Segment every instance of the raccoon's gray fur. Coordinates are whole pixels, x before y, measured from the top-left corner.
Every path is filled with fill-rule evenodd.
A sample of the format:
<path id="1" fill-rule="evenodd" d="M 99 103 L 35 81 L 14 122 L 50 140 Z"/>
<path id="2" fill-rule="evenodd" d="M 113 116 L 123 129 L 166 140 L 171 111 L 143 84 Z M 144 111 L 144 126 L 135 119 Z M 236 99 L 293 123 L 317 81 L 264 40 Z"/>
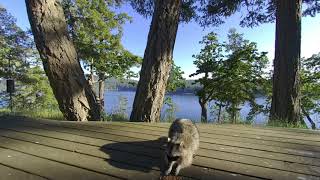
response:
<path id="1" fill-rule="evenodd" d="M 165 149 L 164 157 L 164 161 L 166 165 L 165 171 L 162 173 L 165 175 L 169 175 L 175 165 L 176 168 L 174 174 L 177 175 L 181 169 L 190 166 L 192 163 L 193 157 L 196 151 L 199 147 L 199 132 L 195 124 L 191 120 L 187 119 L 176 119 L 171 125 L 169 130 L 168 137 L 168 141 L 167 145 Z"/>

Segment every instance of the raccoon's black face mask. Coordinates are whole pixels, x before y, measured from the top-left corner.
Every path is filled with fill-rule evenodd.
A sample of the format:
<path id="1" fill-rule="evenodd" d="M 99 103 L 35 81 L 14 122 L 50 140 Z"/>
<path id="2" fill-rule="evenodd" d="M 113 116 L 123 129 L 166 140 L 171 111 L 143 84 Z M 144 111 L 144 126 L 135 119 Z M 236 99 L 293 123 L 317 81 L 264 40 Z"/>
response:
<path id="1" fill-rule="evenodd" d="M 177 161 L 181 155 L 180 143 L 178 144 L 172 142 L 168 142 L 167 144 L 166 151 L 167 157 L 169 161 Z"/>
<path id="2" fill-rule="evenodd" d="M 177 153 L 178 151 L 176 150 L 180 148 L 176 146 L 180 146 L 180 144 L 176 144 L 168 143 L 168 147 L 167 145 L 168 149 L 167 154 L 168 161 L 176 161 L 178 160 L 180 156 L 178 155 L 181 153 Z"/>

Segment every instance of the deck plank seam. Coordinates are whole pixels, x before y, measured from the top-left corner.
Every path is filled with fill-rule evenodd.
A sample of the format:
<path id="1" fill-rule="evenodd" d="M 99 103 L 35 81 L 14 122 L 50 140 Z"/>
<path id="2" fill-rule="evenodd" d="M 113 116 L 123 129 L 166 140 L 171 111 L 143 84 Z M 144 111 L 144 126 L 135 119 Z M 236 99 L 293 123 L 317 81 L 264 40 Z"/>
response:
<path id="1" fill-rule="evenodd" d="M 29 174 L 43 178 L 49 180 L 53 180 L 51 178 L 40 175 L 35 173 L 24 170 L 19 168 L 15 167 L 5 164 L 4 164 L 0 162 L 0 166 L 1 165 L 14 169 L 18 171 L 21 171 Z"/>
<path id="2" fill-rule="evenodd" d="M 250 129 L 250 128 L 254 128 L 258 130 L 269 131 L 271 132 L 278 131 L 284 134 L 289 134 L 298 133 L 314 135 L 320 135 L 320 131 L 314 131 L 306 129 L 307 130 L 296 129 L 293 131 L 292 131 L 289 129 L 284 129 L 286 128 L 281 129 L 276 127 L 269 128 L 265 127 L 253 127 L 255 126 L 249 127 L 241 127 L 241 125 L 239 125 L 242 130 L 245 129 L 245 131 L 255 132 L 255 130 Z M 128 124 L 132 124 L 144 126 L 149 127 L 167 128 L 171 125 L 169 123 L 166 125 L 153 123 L 149 123 L 148 125 L 138 122 L 124 122 L 122 123 Z M 225 125 L 216 125 L 226 129 L 239 130 L 239 129 L 231 127 L 229 127 Z M 203 128 L 201 123 L 199 127 L 199 128 Z M 207 129 L 207 128 L 208 127 L 204 128 Z M 48 121 L 50 121 L 49 119 Z M 210 124 L 209 125 L 210 127 Z M 296 131 L 297 130 L 299 131 Z"/>
<path id="3" fill-rule="evenodd" d="M 43 159 L 50 161 L 51 161 L 62 164 L 74 167 L 85 170 L 100 174 L 109 176 L 120 179 L 124 180 L 128 180 L 125 178 L 124 178 L 110 174 L 98 171 L 88 168 L 79 166 L 66 162 L 64 162 L 57 160 L 40 156 L 26 152 L 11 148 L 5 147 L 1 145 L 0 144 L 0 148 L 6 149 L 17 152 L 31 156 Z M 12 139 L 14 138 L 9 138 Z M 22 140 L 17 140 L 20 141 Z"/>
<path id="4" fill-rule="evenodd" d="M 227 146 L 232 147 L 242 148 L 247 149 L 256 150 L 260 151 L 269 152 L 281 154 L 291 155 L 304 157 L 316 159 L 320 159 L 320 157 L 313 156 L 307 155 L 298 154 L 290 153 L 286 153 L 275 151 L 265 150 L 254 148 L 248 147 L 244 147 L 232 145 L 233 146 L 220 143 L 215 143 L 207 141 L 201 141 L 202 143 L 206 143 L 214 145 L 215 144 Z M 55 132 L 69 134 L 90 138 L 98 139 L 103 140 L 113 141 L 112 139 L 96 137 L 88 135 L 80 135 L 76 133 L 66 132 L 47 129 L 48 130 Z M 105 134 L 108 135 L 120 136 L 128 138 L 134 138 L 131 136 L 126 136 L 109 133 Z M 36 127 L 27 125 L 23 125 L 23 126 L 38 129 L 42 129 Z M 149 140 L 151 139 L 139 138 L 135 138 L 134 139 L 145 140 Z M 148 147 L 155 148 L 155 146 L 145 146 L 143 147 Z M 220 140 L 224 140 L 226 139 L 215 138 Z M 120 141 L 115 141 L 116 142 L 122 142 Z M 255 144 L 253 143 L 247 143 L 250 144 Z M 267 145 L 263 144 L 261 144 L 265 146 Z M 278 147 L 281 148 L 285 148 L 283 147 Z M 231 141 L 233 140 L 229 140 L 227 141 Z M 209 150 L 214 150 L 212 149 L 211 149 Z M 237 140 L 236 142 L 238 142 Z M 259 145 L 261 145 L 260 143 Z"/>
<path id="5" fill-rule="evenodd" d="M 230 153 L 233 154 L 246 156 L 251 157 L 259 158 L 263 160 L 265 159 L 270 160 L 281 162 L 292 163 L 303 165 L 308 165 L 318 167 L 320 167 L 320 165 L 309 164 L 307 163 L 296 162 L 284 160 L 275 159 L 275 158 L 264 157 L 253 155 L 241 153 L 225 151 L 221 150 L 213 150 L 208 148 L 204 148 L 202 147 L 201 149 L 226 153 Z M 29 134 L 34 136 L 38 136 L 50 139 L 54 139 L 64 141 L 69 142 L 86 145 L 89 146 L 96 147 L 100 148 L 101 146 L 90 144 L 84 143 L 77 141 L 73 141 L 60 138 L 52 137 L 51 136 L 39 135 L 31 133 L 14 130 L 10 129 L 5 129 L 7 130 L 20 133 Z M 158 157 L 149 155 L 150 154 L 138 153 L 132 152 L 114 148 L 108 148 L 108 149 L 121 152 L 131 153 L 135 155 L 141 156 L 145 156 L 151 158 L 158 159 Z M 150 147 L 147 148 L 157 149 L 158 148 L 148 146 Z M 129 145 L 130 143 L 123 142 L 123 144 L 127 144 Z M 4 137 L 8 137 L 9 136 L 1 135 L 0 136 Z M 112 140 L 111 142 L 116 142 L 114 143 L 120 142 Z M 34 143 L 35 142 L 29 141 L 26 142 Z M 205 157 L 207 156 L 199 155 L 201 157 Z M 136 146 L 143 147 L 147 147 L 138 145 Z M 0 126 L 0 129 L 4 129 L 6 128 L 1 128 Z M 52 146 L 47 145 L 50 147 Z M 233 147 L 235 146 L 230 146 Z M 88 155 L 90 154 L 85 154 Z"/>
<path id="6" fill-rule="evenodd" d="M 315 146 L 319 148 L 320 149 L 320 145 L 311 145 L 302 143 L 294 142 L 283 141 L 271 140 L 261 138 L 261 139 L 246 137 L 232 135 L 228 135 L 220 133 L 210 133 L 213 135 L 218 135 L 230 137 L 234 137 L 246 139 L 260 140 L 264 141 L 273 142 L 284 143 L 297 145 L 308 146 L 313 146 L 311 147 Z M 160 135 L 147 133 L 141 132 L 138 134 L 150 135 L 154 136 L 158 136 Z M 118 130 L 120 129 L 110 127 L 106 128 L 108 127 L 104 128 L 105 129 Z M 136 133 L 138 132 L 127 130 L 120 130 L 126 132 Z M 203 137 L 208 138 L 212 138 L 212 136 L 200 136 Z M 90 130 L 90 131 L 99 132 L 101 131 Z M 201 131 L 200 132 L 202 135 Z M 317 140 L 316 142 L 318 142 Z M 320 150 L 318 151 L 320 152 Z"/>
<path id="7" fill-rule="evenodd" d="M 310 147 L 316 146 L 316 147 L 320 148 L 320 145 L 312 145 L 303 143 L 293 142 L 284 141 L 274 140 L 270 140 L 261 138 L 261 139 L 246 137 L 230 135 L 228 135 L 221 133 L 213 133 L 211 132 L 206 134 L 221 135 L 219 136 L 233 137 L 249 139 L 256 140 L 262 140 L 270 142 L 284 143 L 291 144 L 306 146 L 312 146 Z M 82 130 L 85 130 L 93 132 L 102 133 L 106 133 L 104 132 L 103 132 L 95 130 L 89 130 L 76 127 L 65 126 L 67 125 L 64 125 L 69 123 L 60 123 L 62 124 L 53 123 L 49 122 L 51 123 L 45 122 L 47 123 L 41 122 L 37 122 L 40 124 L 51 126 L 51 125 L 56 126 L 58 125 L 59 127 L 62 126 L 66 128 L 70 128 Z M 91 126 L 83 123 L 81 124 L 82 126 L 93 127 L 103 129 L 107 129 L 118 130 L 117 128 L 107 127 L 95 126 Z M 147 126 L 143 124 L 139 125 L 141 124 L 138 125 L 134 123 L 129 123 L 129 124 L 137 126 Z M 157 136 L 159 136 L 155 134 L 151 134 L 142 132 L 141 134 L 143 134 Z M 306 140 L 309 142 L 320 142 L 320 141 L 318 141 Z M 121 126 L 117 124 L 112 124 L 112 126 Z M 128 131 L 126 132 L 136 133 L 138 133 L 133 131 Z M 296 139 L 294 140 L 303 141 L 303 139 L 302 139 Z M 278 137 L 274 137 L 272 138 L 278 138 L 283 139 L 285 138 Z M 211 136 L 205 136 L 203 137 L 210 138 L 211 138 Z M 25 121 L 30 121 L 34 122 L 35 121 L 29 120 L 22 120 Z M 167 127 L 165 132 L 164 130 L 164 133 L 169 130 L 168 129 Z M 126 124 L 128 124 L 128 122 L 123 122 Z M 123 127 L 128 127 L 126 126 L 122 126 Z M 148 129 L 144 128 L 142 129 L 146 129 L 146 130 Z M 201 132 L 200 132 L 201 134 L 203 133 Z M 242 133 L 237 133 L 240 134 Z M 149 128 L 148 130 L 150 130 Z M 288 139 L 287 137 L 286 139 Z"/>
<path id="8" fill-rule="evenodd" d="M 308 140 L 307 138 L 305 139 L 289 137 L 272 136 L 271 136 L 267 134 L 263 134 L 264 135 L 262 136 L 273 138 L 289 139 L 296 140 L 305 141 L 316 142 L 320 142 L 320 140 Z M 257 136 L 261 136 L 262 134 L 258 134 L 248 133 L 237 132 L 237 134 L 250 135 Z M 106 129 L 109 127 L 94 126 L 87 124 L 83 124 L 83 126 L 92 127 L 98 127 L 102 129 Z M 118 124 L 106 124 L 104 125 L 109 125 L 123 127 L 129 127 L 129 126 Z M 200 134 L 213 134 L 210 130 L 210 132 L 203 131 L 199 131 L 202 133 Z M 151 131 L 155 129 L 150 129 L 150 127 L 148 128 L 141 128 L 142 129 Z M 165 132 L 168 130 L 166 129 L 162 130 L 159 132 Z M 131 124 L 129 125 L 141 126 L 143 125 Z M 223 131 L 218 129 L 217 129 L 219 131 Z M 145 127 L 149 127 L 147 126 L 142 126 Z M 200 130 L 202 129 L 200 128 L 199 128 Z M 254 138 L 252 139 L 257 139 L 255 138 Z M 138 128 L 140 129 L 140 127 Z M 234 129 L 233 131 L 235 131 Z"/>
<path id="9" fill-rule="evenodd" d="M 309 176 L 320 177 L 320 175 L 318 176 L 311 174 L 298 172 L 298 173 L 296 171 L 286 170 L 272 167 L 272 168 L 266 166 L 256 165 L 258 164 L 247 163 L 230 160 L 219 158 L 215 158 L 207 156 L 200 156 L 202 157 L 210 159 L 215 159 L 230 162 L 247 165 L 252 166 L 254 166 L 269 169 L 276 170 L 284 172 L 289 172 L 299 174 L 305 175 Z M 48 145 L 37 143 L 31 141 L 23 140 L 6 136 L 0 135 L 2 137 L 19 141 L 27 142 L 33 144 L 62 150 L 66 151 L 83 155 L 97 158 L 105 160 L 107 158 L 102 158 L 102 157 L 89 154 L 76 151 L 72 151 L 64 148 Z M 121 164 L 126 164 L 134 166 L 140 166 L 141 168 L 145 168 L 145 166 L 142 166 L 138 164 L 126 163 L 121 161 L 117 161 L 110 159 L 108 159 L 108 160 L 120 163 Z M 152 170 L 159 171 L 159 170 L 152 167 Z M 17 151 L 20 152 L 30 155 L 31 154 L 25 153 L 27 152 Z M 132 153 L 129 151 L 123 151 L 121 152 Z M 202 166 L 200 165 L 192 164 L 195 166 Z M 69 165 L 69 164 L 70 163 L 61 162 L 66 164 Z M 76 165 L 73 166 L 84 168 Z M 213 168 L 208 167 L 206 168 L 214 169 L 216 168 Z M 45 158 L 41 157 L 44 159 L 51 159 L 49 158 Z M 245 174 L 243 175 L 249 176 L 251 176 L 247 174 Z M 93 171 L 96 172 L 101 172 L 99 171 Z M 12 150 L 13 149 L 7 148 L 8 149 Z M 56 162 L 60 162 L 61 164 L 60 160 Z M 106 173 L 106 175 L 110 175 L 108 174 Z M 119 177 L 114 176 L 117 178 Z M 1 144 L 0 147 L 2 147 Z"/>
<path id="10" fill-rule="evenodd" d="M 48 145 L 31 141 L 18 139 L 19 138 L 14 138 L 6 136 L 0 135 L 0 137 L 2 137 L 19 141 L 21 141 L 33 144 L 60 150 L 67 151 L 69 152 L 83 155 L 100 159 L 104 160 L 108 159 L 106 158 L 90 154 L 77 151 L 73 151 L 68 149 L 55 146 Z M 57 160 L 53 160 L 49 158 L 45 158 L 41 156 L 37 156 L 26 152 L 20 151 L 13 149 L 4 147 L 0 145 L 1 148 L 8 149 L 22 153 L 35 156 L 39 158 L 40 158 L 61 163 L 62 164 L 70 165 L 75 167 L 87 170 L 92 171 L 96 173 L 101 173 L 102 172 L 93 170 L 92 169 L 79 166 L 71 164 L 65 162 L 61 162 Z M 147 167 L 139 164 L 128 163 L 128 162 L 114 160 L 109 158 L 108 160 L 121 164 L 124 164 L 132 166 L 137 167 L 137 166 L 141 168 L 145 168 Z M 103 174 L 111 176 L 117 178 L 124 179 L 126 179 L 121 177 L 115 176 L 111 174 L 106 173 L 102 173 Z M 132 153 L 128 151 L 121 151 L 113 149 L 110 150 L 112 150 L 134 154 L 141 156 L 140 154 Z M 160 172 L 160 170 L 156 168 L 152 167 L 151 170 L 152 170 Z M 193 177 L 183 176 L 181 176 L 186 178 L 197 179 Z M 157 159 L 153 157 L 152 157 L 150 158 Z M 211 168 L 210 168 L 208 169 L 213 169 Z"/>
<path id="11" fill-rule="evenodd" d="M 38 123 L 40 124 L 57 127 L 62 127 L 67 129 L 71 129 L 85 131 L 91 132 L 105 134 L 107 134 L 116 135 L 111 133 L 105 132 L 101 132 L 93 130 L 83 129 L 82 128 L 70 127 L 63 125 L 59 125 L 59 126 L 54 124 L 50 124 Z M 314 145 L 309 145 L 298 143 L 285 142 L 277 141 L 263 140 L 266 141 L 271 142 L 284 143 L 288 144 L 297 145 L 305 146 L 319 148 L 319 150 L 313 151 L 316 152 L 320 152 L 320 146 Z M 149 135 L 151 136 L 158 137 L 160 136 L 152 134 L 144 133 L 140 133 L 139 131 L 139 134 Z M 263 143 L 254 142 L 256 143 L 249 142 L 252 144 L 267 145 Z M 217 138 L 215 139 L 226 140 L 235 141 L 230 139 Z M 234 137 L 236 136 L 228 135 L 221 135 L 224 136 L 230 137 Z M 127 132 L 136 133 L 138 132 L 126 131 L 123 130 L 123 132 Z M 147 140 L 149 139 L 138 138 L 137 139 Z M 242 137 L 241 138 L 246 139 L 250 139 L 252 138 L 248 138 Z M 274 146 L 277 147 L 284 147 L 282 146 Z M 207 142 L 205 141 L 201 141 L 200 139 L 200 142 Z M 124 136 L 127 137 L 132 137 L 130 136 Z M 117 129 L 112 129 L 115 130 L 119 130 Z M 237 141 L 235 142 L 239 142 L 241 141 Z M 258 139 L 253 139 L 256 140 Z"/>

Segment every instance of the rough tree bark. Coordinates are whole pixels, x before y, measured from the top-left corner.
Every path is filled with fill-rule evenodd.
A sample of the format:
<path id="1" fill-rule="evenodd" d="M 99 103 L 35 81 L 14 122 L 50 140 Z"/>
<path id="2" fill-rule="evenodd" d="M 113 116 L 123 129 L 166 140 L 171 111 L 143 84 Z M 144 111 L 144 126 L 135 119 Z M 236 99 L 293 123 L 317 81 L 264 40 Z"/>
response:
<path id="1" fill-rule="evenodd" d="M 84 73 L 81 67 L 73 44 L 69 38 L 66 26 L 66 22 L 61 5 L 55 0 L 26 0 L 27 9 L 28 15 L 35 41 L 43 63 L 44 69 L 47 75 L 54 94 L 59 104 L 59 107 L 64 116 L 68 120 L 75 121 L 100 120 L 100 112 L 94 94 L 85 78 Z"/>
<path id="2" fill-rule="evenodd" d="M 201 107 L 201 122 L 207 123 L 208 119 L 207 114 L 207 102 L 202 100 L 201 99 L 199 96 L 199 103 Z"/>
<path id="3" fill-rule="evenodd" d="M 135 121 L 156 122 L 160 121 L 160 114 L 163 103 L 166 86 L 169 75 L 175 41 L 179 22 L 181 0 L 156 0 L 155 8 L 149 32 L 147 45 L 145 50 L 144 57 L 137 89 L 133 105 L 133 109 L 130 118 L 131 121 Z"/>
<path id="4" fill-rule="evenodd" d="M 217 122 L 220 123 L 221 123 L 221 115 L 222 107 L 222 103 L 219 103 L 218 106 L 218 118 Z"/>
<path id="5" fill-rule="evenodd" d="M 301 41 L 301 16 L 302 0 L 278 0 L 276 3 L 276 29 L 275 52 L 274 66 L 273 85 L 273 91 L 270 118 L 271 121 L 278 120 L 296 124 L 300 118 L 300 102 L 299 73 Z"/>
<path id="6" fill-rule="evenodd" d="M 233 103 L 230 108 L 230 117 L 231 115 L 230 119 L 231 117 L 231 122 L 234 124 L 238 123 L 237 122 L 237 105 L 236 107 Z"/>
<path id="7" fill-rule="evenodd" d="M 98 98 L 99 96 L 99 100 L 100 110 L 101 112 L 104 111 L 104 102 L 105 86 L 105 82 L 106 78 L 104 73 L 100 73 L 98 74 L 99 78 L 99 93 L 97 94 L 99 94 Z"/>

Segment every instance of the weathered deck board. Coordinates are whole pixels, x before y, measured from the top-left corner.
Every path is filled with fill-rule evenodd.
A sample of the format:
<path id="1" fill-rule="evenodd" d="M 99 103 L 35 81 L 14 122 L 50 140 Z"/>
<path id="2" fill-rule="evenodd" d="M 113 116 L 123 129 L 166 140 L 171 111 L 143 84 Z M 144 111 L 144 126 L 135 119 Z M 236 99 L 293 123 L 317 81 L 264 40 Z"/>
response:
<path id="1" fill-rule="evenodd" d="M 7 160 L 2 166 L 8 166 L 1 171 L 7 171 L 9 167 L 14 167 L 23 171 L 32 173 L 37 178 L 59 179 L 57 175 L 67 173 L 59 171 L 65 167 L 73 174 L 79 171 L 80 179 L 109 179 L 113 178 L 130 179 L 158 179 L 161 149 L 162 142 L 158 138 L 166 135 L 169 124 L 122 123 L 117 122 L 109 123 L 94 122 L 86 123 L 64 122 L 41 120 L 36 121 L 23 118 L 16 120 L 7 118 L 0 122 L 0 142 L 0 156 L 5 151 L 17 153 L 24 159 L 32 158 L 35 163 L 31 165 Z M 301 131 L 294 136 L 295 131 L 282 131 L 269 129 L 255 128 L 240 128 L 238 132 L 226 126 L 226 133 L 217 127 L 211 129 L 200 124 L 201 146 L 192 167 L 182 170 L 182 176 L 197 179 L 296 179 L 320 179 L 320 148 L 316 133 L 309 133 L 301 139 L 297 138 Z M 43 164 L 47 161 L 45 169 L 57 166 L 56 171 L 51 172 L 40 171 L 36 164 Z M 264 132 L 273 131 L 272 137 L 263 137 Z M 278 141 L 276 132 L 284 132 L 285 136 L 279 135 L 282 140 Z M 261 136 L 262 144 L 254 136 Z M 234 137 L 231 133 L 240 135 Z M 220 133 L 210 133 L 217 131 Z"/>
<path id="2" fill-rule="evenodd" d="M 203 147 L 207 149 L 211 149 L 220 151 L 224 151 L 229 150 L 229 151 L 226 152 L 230 152 L 230 150 L 235 153 L 238 154 L 245 154 L 254 155 L 259 157 L 259 155 L 255 155 L 257 154 L 252 152 L 260 152 L 260 155 L 269 158 L 273 159 L 277 154 L 278 153 L 274 153 L 268 154 L 268 152 L 264 151 L 258 151 L 250 149 L 241 148 L 237 148 L 235 147 L 231 148 L 230 149 L 231 145 L 227 146 L 222 146 L 218 144 L 216 144 L 202 143 L 205 145 L 201 147 Z M 298 158 L 301 156 L 292 156 L 284 154 L 283 154 L 278 158 L 284 157 L 284 160 L 292 159 L 293 157 L 293 162 L 295 162 L 300 163 L 298 162 L 304 163 L 304 160 L 306 164 L 310 164 L 319 165 L 320 162 L 318 161 L 311 161 L 315 159 L 306 157 Z M 107 131 L 104 129 L 97 131 L 96 129 L 95 132 L 102 132 Z M 163 135 L 165 135 L 165 133 L 161 133 L 156 137 Z M 140 133 L 140 129 L 137 129 L 136 133 Z M 123 131 L 126 132 L 123 129 L 119 129 L 122 133 Z M 86 128 L 84 129 L 89 130 L 91 129 L 86 127 Z M 104 137 L 102 136 L 100 135 L 100 137 Z M 149 136 L 145 136 L 143 137 L 147 137 Z M 72 130 L 69 131 L 72 132 Z M 92 127 L 91 130 L 92 132 Z"/>
<path id="3" fill-rule="evenodd" d="M 232 125 L 227 126 L 225 125 L 219 125 L 207 124 L 205 125 L 201 124 L 197 126 L 200 128 L 203 135 L 212 134 L 228 134 L 233 136 L 236 135 L 243 137 L 246 137 L 255 139 L 259 139 L 274 140 L 279 141 L 278 137 L 280 140 L 284 139 L 284 140 L 288 139 L 292 142 L 298 142 L 296 143 L 303 142 L 301 143 L 310 142 L 316 142 L 320 145 L 320 140 L 318 137 L 320 134 L 316 131 L 312 131 L 308 130 L 308 131 L 304 130 L 300 133 L 297 134 L 297 132 L 292 133 L 288 133 L 278 130 L 277 131 L 261 128 L 250 128 L 243 126 L 239 125 L 239 128 L 237 128 Z M 159 128 L 159 131 L 166 131 L 166 130 L 169 125 L 170 124 L 161 125 L 151 124 L 150 126 L 147 124 L 135 123 L 131 123 L 130 126 L 134 125 L 137 126 L 143 127 L 143 129 L 148 129 L 153 130 L 154 127 Z M 123 123 L 115 122 L 114 125 L 123 126 L 124 126 L 128 123 Z M 303 133 L 304 132 L 309 132 L 309 134 Z"/>
<path id="4" fill-rule="evenodd" d="M 263 136 L 258 137 L 248 137 L 248 135 L 243 136 L 238 134 L 233 134 L 229 132 L 219 133 L 221 134 L 210 133 L 212 134 L 203 133 L 201 128 L 201 134 L 203 142 L 210 142 L 213 136 L 216 139 L 221 139 L 226 140 L 231 139 L 234 141 L 238 140 L 241 142 L 249 142 L 257 144 L 264 144 L 282 147 L 282 146 L 287 147 L 294 146 L 295 149 L 300 147 L 307 150 L 309 148 L 312 150 L 320 152 L 319 147 L 320 149 L 320 142 L 311 140 L 307 141 L 298 140 L 294 139 L 276 138 L 269 139 Z M 86 127 L 92 127 L 88 129 L 94 132 L 106 132 L 100 130 L 108 129 L 107 133 L 122 133 L 119 130 L 127 132 L 126 134 L 131 134 L 135 133 L 140 130 L 144 130 L 139 134 L 144 135 L 152 135 L 157 136 L 162 135 L 166 135 L 168 127 L 159 129 L 156 127 L 152 129 L 146 129 L 139 124 L 133 123 L 135 124 L 123 126 L 119 126 L 119 124 L 113 123 L 110 125 L 104 125 L 104 127 L 97 128 L 96 126 L 89 126 L 85 124 L 73 124 L 68 122 L 57 124 L 48 121 L 42 124 L 53 125 L 58 125 L 63 127 L 74 128 L 86 129 Z M 313 137 L 320 136 L 320 134 Z"/>
<path id="5" fill-rule="evenodd" d="M 8 180 L 6 179 L 15 180 L 22 180 L 20 179 L 29 180 L 46 180 L 46 178 L 44 177 L 39 176 L 34 174 L 30 172 L 26 172 L 22 170 L 16 169 L 18 168 L 11 167 L 7 165 L 4 165 L 0 164 L 0 180 Z"/>
<path id="6" fill-rule="evenodd" d="M 98 174 L 94 172 L 79 168 L 55 161 L 51 161 L 46 158 L 41 158 L 36 154 L 34 155 L 20 150 L 8 149 L 1 145 L 0 149 L 1 155 L 1 163 L 8 166 L 14 167 L 18 169 L 24 170 L 25 172 L 29 172 L 45 178 L 46 179 L 71 179 L 73 178 L 78 179 L 82 179 L 84 180 L 89 178 L 94 179 L 114 179 L 109 176 Z M 3 145 L 3 143 L 9 143 L 9 141 L 1 141 Z M 29 148 L 30 146 L 25 147 Z M 33 150 L 32 148 L 29 150 Z M 10 156 L 10 158 L 7 157 Z M 25 178 L 20 178 L 23 179 Z"/>
<path id="7" fill-rule="evenodd" d="M 240 137 L 234 137 L 229 135 L 221 136 L 217 135 L 213 135 L 212 138 L 204 137 L 201 138 L 201 142 L 205 144 L 225 144 L 235 146 L 236 143 L 241 147 L 245 147 L 253 149 L 260 149 L 280 153 L 297 155 L 309 157 L 315 157 L 320 158 L 320 153 L 319 151 L 320 147 L 316 146 L 299 144 L 295 144 L 290 142 L 281 142 L 283 143 L 269 141 L 259 140 L 255 140 L 251 141 Z M 114 128 L 113 124 L 107 125 L 106 124 L 104 128 L 102 127 L 99 128 L 90 126 L 85 126 L 85 124 L 76 124 L 68 122 L 60 123 L 49 121 L 46 122 L 41 122 L 42 126 L 40 127 L 45 127 L 45 125 L 48 125 L 67 128 L 69 132 L 80 134 L 79 131 L 85 131 L 87 136 L 88 135 L 95 137 L 96 133 L 98 133 L 97 137 L 103 137 L 107 134 L 107 138 L 119 135 L 124 138 L 145 139 L 147 140 L 149 136 L 157 137 L 162 136 L 166 136 L 167 133 L 163 131 L 158 131 L 158 129 L 154 129 L 149 133 L 145 130 L 141 128 L 131 128 L 129 131 L 128 128 L 124 129 L 120 127 Z M 126 132 L 124 137 L 122 132 Z"/>
<path id="8" fill-rule="evenodd" d="M 319 131 L 311 131 L 307 129 L 289 128 L 275 127 L 255 126 L 248 125 L 234 124 L 213 124 L 209 123 L 207 124 L 198 124 L 198 127 L 202 129 L 210 129 L 213 127 L 222 127 L 225 129 L 243 129 L 243 131 L 260 131 L 258 132 L 267 131 L 275 132 L 282 134 L 289 134 L 294 135 L 297 133 L 302 133 L 300 134 L 304 136 L 315 135 L 319 135 L 320 133 Z M 134 124 L 138 124 L 151 127 L 160 127 L 164 128 L 170 125 L 170 123 L 146 123 L 148 124 L 137 122 L 122 122 L 120 123 Z"/>
<path id="9" fill-rule="evenodd" d="M 124 151 L 118 151 L 112 149 L 117 149 L 117 145 L 113 146 L 111 150 L 107 145 L 102 146 L 103 151 L 102 152 L 101 147 L 84 145 L 82 144 L 80 145 L 76 143 L 70 143 L 66 144 L 64 141 L 58 140 L 48 140 L 48 138 L 40 138 L 32 135 L 28 135 L 24 134 L 19 135 L 19 133 L 15 134 L 10 133 L 6 132 L 4 136 L 7 136 L 27 142 L 32 142 L 38 145 L 42 145 L 49 146 L 55 148 L 62 149 L 72 152 L 78 153 L 82 155 L 86 155 L 94 157 L 103 158 L 110 160 L 118 161 L 123 163 L 133 165 L 133 166 L 126 168 L 130 168 L 138 170 L 138 166 L 145 169 L 141 169 L 138 171 L 148 172 L 152 169 L 159 170 L 158 166 L 159 162 L 159 157 L 155 158 L 151 158 L 147 156 L 140 155 L 136 155 L 133 153 L 140 153 L 134 148 L 130 148 L 131 153 Z M 201 177 L 201 179 L 211 179 L 214 174 L 213 172 L 206 172 L 203 168 L 195 167 L 197 171 L 196 172 L 194 168 L 189 172 L 183 174 L 196 177 Z M 124 148 L 128 148 L 128 145 L 121 144 L 120 147 Z M 155 152 L 155 149 L 149 150 L 143 152 Z M 121 166 L 116 163 L 111 162 L 111 164 L 117 166 Z M 145 179 L 151 179 L 149 173 Z M 205 172 L 205 174 L 200 174 L 201 170 Z M 142 176 L 132 176 L 137 178 Z M 160 153 L 160 151 L 156 152 Z"/>

